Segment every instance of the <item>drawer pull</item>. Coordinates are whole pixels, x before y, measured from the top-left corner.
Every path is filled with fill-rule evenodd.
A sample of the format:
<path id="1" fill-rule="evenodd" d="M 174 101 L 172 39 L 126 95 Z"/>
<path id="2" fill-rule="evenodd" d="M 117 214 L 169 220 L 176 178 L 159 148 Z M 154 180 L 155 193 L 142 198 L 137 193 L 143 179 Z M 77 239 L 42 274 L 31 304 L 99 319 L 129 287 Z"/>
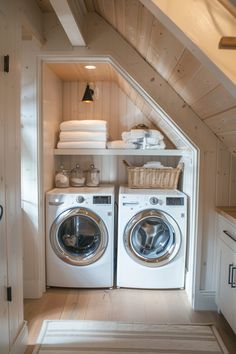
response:
<path id="1" fill-rule="evenodd" d="M 236 242 L 236 236 L 232 235 L 232 234 L 225 230 L 223 230 L 223 234 L 224 233 L 234 241 Z"/>
<path id="2" fill-rule="evenodd" d="M 1 204 L 0 206 L 0 221 L 2 219 L 3 213 L 3 208 Z"/>
<path id="3" fill-rule="evenodd" d="M 236 266 L 232 265 L 234 264 L 229 264 L 228 277 L 228 284 L 231 285 L 231 288 L 236 288 L 236 284 L 234 280 L 234 271 L 236 270 Z"/>
<path id="4" fill-rule="evenodd" d="M 232 273 L 231 282 L 231 288 L 236 288 L 236 284 L 234 280 L 234 271 L 236 270 L 236 266 L 233 266 L 231 269 L 231 275 Z"/>
<path id="5" fill-rule="evenodd" d="M 229 264 L 228 275 L 228 284 L 231 285 L 232 283 L 231 273 L 231 269 L 233 266 L 233 264 Z"/>

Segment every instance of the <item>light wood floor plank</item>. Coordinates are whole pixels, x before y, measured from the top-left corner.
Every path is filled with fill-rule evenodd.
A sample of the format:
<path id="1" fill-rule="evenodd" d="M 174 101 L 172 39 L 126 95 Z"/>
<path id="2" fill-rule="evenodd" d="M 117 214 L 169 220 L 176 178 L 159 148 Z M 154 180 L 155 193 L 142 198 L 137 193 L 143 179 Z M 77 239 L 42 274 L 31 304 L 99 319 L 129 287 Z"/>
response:
<path id="1" fill-rule="evenodd" d="M 25 319 L 28 323 L 29 333 L 29 345 L 25 354 L 31 354 L 44 318 L 45 319 L 111 320 L 112 321 L 137 322 L 165 324 L 211 323 L 215 325 L 223 339 L 226 346 L 230 354 L 236 353 L 236 337 L 224 318 L 216 312 L 208 311 L 195 311 L 191 308 L 184 290 L 150 290 L 128 289 L 71 289 L 49 288 L 41 299 L 33 300 L 25 300 Z"/>

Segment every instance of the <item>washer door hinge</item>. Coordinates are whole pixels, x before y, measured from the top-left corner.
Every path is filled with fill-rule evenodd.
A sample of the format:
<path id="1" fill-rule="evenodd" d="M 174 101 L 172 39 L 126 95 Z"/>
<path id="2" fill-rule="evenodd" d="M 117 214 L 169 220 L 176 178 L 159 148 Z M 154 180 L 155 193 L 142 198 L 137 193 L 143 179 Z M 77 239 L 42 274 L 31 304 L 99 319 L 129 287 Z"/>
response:
<path id="1" fill-rule="evenodd" d="M 4 58 L 4 71 L 5 73 L 9 73 L 9 55 L 5 55 Z"/>
<path id="2" fill-rule="evenodd" d="M 10 302 L 12 301 L 12 287 L 7 287 L 7 301 Z"/>

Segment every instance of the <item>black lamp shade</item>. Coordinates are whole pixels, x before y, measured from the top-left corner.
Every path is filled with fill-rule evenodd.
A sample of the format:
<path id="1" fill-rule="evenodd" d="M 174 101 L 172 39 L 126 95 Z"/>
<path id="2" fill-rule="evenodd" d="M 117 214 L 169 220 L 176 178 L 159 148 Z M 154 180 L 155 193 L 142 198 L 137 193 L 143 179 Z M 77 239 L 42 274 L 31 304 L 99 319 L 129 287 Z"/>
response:
<path id="1" fill-rule="evenodd" d="M 93 101 L 93 97 L 92 97 L 94 93 L 94 91 L 90 88 L 88 84 L 87 84 L 82 100 L 84 102 L 91 102 Z"/>

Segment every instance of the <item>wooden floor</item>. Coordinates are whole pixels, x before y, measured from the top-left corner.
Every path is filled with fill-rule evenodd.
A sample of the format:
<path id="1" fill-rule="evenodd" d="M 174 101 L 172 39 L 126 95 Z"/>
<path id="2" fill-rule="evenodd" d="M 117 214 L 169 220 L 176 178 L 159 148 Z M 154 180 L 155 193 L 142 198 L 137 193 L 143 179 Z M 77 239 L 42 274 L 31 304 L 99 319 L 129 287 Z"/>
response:
<path id="1" fill-rule="evenodd" d="M 193 311 L 189 304 L 184 290 L 152 290 L 118 289 L 104 290 L 67 289 L 49 288 L 41 299 L 25 300 L 25 320 L 28 321 L 29 335 L 29 344 L 26 353 L 31 354 L 35 343 L 43 320 L 48 319 L 107 320 L 133 322 L 140 322 L 162 324 L 169 324 L 176 323 L 180 324 L 203 323 L 210 323 L 215 325 L 218 329 L 230 354 L 236 354 L 236 337 L 222 316 L 216 312 L 200 311 Z"/>

